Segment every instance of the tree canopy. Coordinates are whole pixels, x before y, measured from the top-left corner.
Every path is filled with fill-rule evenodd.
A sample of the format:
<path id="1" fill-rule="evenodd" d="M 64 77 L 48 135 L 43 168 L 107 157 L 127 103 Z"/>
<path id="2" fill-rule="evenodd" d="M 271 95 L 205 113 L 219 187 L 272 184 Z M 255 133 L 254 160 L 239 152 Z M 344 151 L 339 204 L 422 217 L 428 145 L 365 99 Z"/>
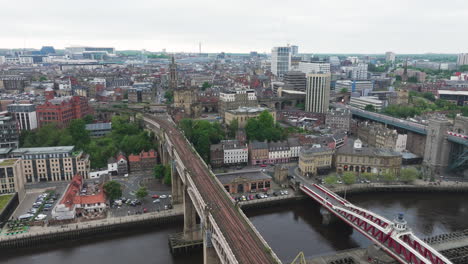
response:
<path id="1" fill-rule="evenodd" d="M 419 172 L 414 168 L 405 168 L 401 170 L 401 174 L 400 178 L 403 182 L 408 183 L 410 183 L 417 179 L 419 175 Z"/>
<path id="2" fill-rule="evenodd" d="M 106 182 L 103 187 L 104 191 L 108 197 L 109 198 L 113 200 L 120 198 L 122 195 L 122 191 L 121 184 L 118 182 L 114 180 L 112 180 L 107 182 Z"/>
<path id="3" fill-rule="evenodd" d="M 74 145 L 76 149 L 82 150 L 89 154 L 92 168 L 101 168 L 106 166 L 109 158 L 116 155 L 119 150 L 122 150 L 126 155 L 139 153 L 143 150 L 147 151 L 155 148 L 154 140 L 154 134 L 149 133 L 141 128 L 134 122 L 129 122 L 129 118 L 124 116 L 114 116 L 112 119 L 112 132 L 103 137 L 97 138 L 90 138 L 89 133 L 85 128 L 85 121 L 82 119 L 73 119 L 68 128 L 59 129 L 55 124 L 49 124 L 40 128 L 35 131 L 24 131 L 20 136 L 20 147 L 36 147 L 67 146 Z"/>
<path id="4" fill-rule="evenodd" d="M 356 183 L 356 178 L 357 180 L 355 173 L 353 172 L 344 172 L 343 175 L 343 182 L 348 185 Z"/>
<path id="5" fill-rule="evenodd" d="M 248 140 L 253 140 L 264 141 L 266 140 L 271 141 L 275 141 L 284 140 L 287 136 L 287 131 L 283 129 L 276 123 L 272 116 L 269 112 L 265 110 L 259 116 L 255 118 L 251 118 L 247 120 L 247 123 L 245 128 Z"/>
<path id="6" fill-rule="evenodd" d="M 148 194 L 147 188 L 145 187 L 140 187 L 136 192 L 135 194 L 138 199 L 142 199 L 146 197 Z"/>
<path id="7" fill-rule="evenodd" d="M 210 159 L 210 145 L 219 143 L 223 139 L 225 138 L 225 133 L 221 126 L 218 122 L 210 123 L 209 121 L 203 120 L 182 119 L 179 124 L 180 129 L 183 131 L 187 139 L 192 143 L 199 154 L 207 163 Z"/>
<path id="8" fill-rule="evenodd" d="M 364 110 L 369 111 L 370 111 L 374 112 L 375 110 L 375 109 L 374 105 L 369 104 L 365 106 Z"/>
<path id="9" fill-rule="evenodd" d="M 332 185 L 337 183 L 338 182 L 338 178 L 337 177 L 332 175 L 333 176 L 328 176 L 325 178 L 324 179 L 324 183 L 328 185 Z"/>

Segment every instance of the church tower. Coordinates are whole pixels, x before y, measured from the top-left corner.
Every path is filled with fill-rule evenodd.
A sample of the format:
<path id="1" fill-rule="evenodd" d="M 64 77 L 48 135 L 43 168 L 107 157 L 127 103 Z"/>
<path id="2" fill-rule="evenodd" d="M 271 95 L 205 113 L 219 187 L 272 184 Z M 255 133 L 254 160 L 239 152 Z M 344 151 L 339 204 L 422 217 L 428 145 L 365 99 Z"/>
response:
<path id="1" fill-rule="evenodd" d="M 169 89 L 173 90 L 177 89 L 178 85 L 177 68 L 177 64 L 176 66 L 174 55 L 172 55 L 172 59 L 171 63 L 169 67 L 170 76 L 169 77 Z"/>

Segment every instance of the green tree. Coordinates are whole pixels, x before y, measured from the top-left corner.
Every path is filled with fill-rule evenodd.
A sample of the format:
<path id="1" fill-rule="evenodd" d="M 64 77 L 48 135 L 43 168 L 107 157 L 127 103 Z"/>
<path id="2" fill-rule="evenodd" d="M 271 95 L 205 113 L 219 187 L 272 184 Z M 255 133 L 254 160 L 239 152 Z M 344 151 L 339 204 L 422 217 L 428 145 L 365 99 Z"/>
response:
<path id="1" fill-rule="evenodd" d="M 173 102 L 174 97 L 172 89 L 171 91 L 166 91 L 164 95 L 165 100 L 166 98 L 166 103 L 168 104 L 172 104 Z"/>
<path id="2" fill-rule="evenodd" d="M 401 170 L 401 174 L 400 178 L 403 182 L 408 183 L 410 183 L 417 179 L 419 175 L 419 172 L 414 168 L 406 168 Z"/>
<path id="3" fill-rule="evenodd" d="M 121 184 L 118 182 L 113 180 L 105 183 L 103 187 L 104 191 L 109 198 L 113 200 L 120 198 L 122 195 L 122 191 Z"/>
<path id="4" fill-rule="evenodd" d="M 356 176 L 354 172 L 344 172 L 343 177 L 343 182 L 348 185 L 356 183 Z"/>
<path id="5" fill-rule="evenodd" d="M 83 120 L 84 120 L 86 124 L 92 124 L 94 121 L 94 117 L 91 115 L 89 114 L 85 116 L 84 115 Z"/>
<path id="6" fill-rule="evenodd" d="M 202 85 L 202 88 L 201 88 L 203 91 L 207 89 L 207 88 L 211 88 L 212 85 L 208 82 L 204 82 Z"/>
<path id="7" fill-rule="evenodd" d="M 348 93 L 348 89 L 346 88 L 342 88 L 340 91 L 340 93 L 344 93 L 342 94 L 347 93 Z"/>
<path id="8" fill-rule="evenodd" d="M 372 173 L 363 173 L 362 172 L 361 177 L 369 181 L 372 181 L 376 179 L 376 174 Z"/>
<path id="9" fill-rule="evenodd" d="M 284 140 L 287 136 L 287 131 L 280 127 L 279 124 L 275 124 L 275 121 L 272 115 L 268 111 L 264 111 L 256 118 L 252 118 L 248 119 L 245 128 L 248 140 L 252 140 L 265 141 L 265 140 L 272 141 Z"/>
<path id="10" fill-rule="evenodd" d="M 369 104 L 365 106 L 364 110 L 374 112 L 375 110 L 375 109 L 374 105 L 371 105 Z"/>
<path id="11" fill-rule="evenodd" d="M 408 82 L 415 83 L 419 82 L 418 81 L 417 77 L 413 76 L 408 78 Z"/>
<path id="12" fill-rule="evenodd" d="M 238 129 L 238 121 L 239 120 L 235 119 L 233 120 L 232 120 L 228 127 L 228 137 L 230 138 L 234 138 Z"/>
<path id="13" fill-rule="evenodd" d="M 164 179 L 164 184 L 169 185 L 171 184 L 171 167 L 168 165 L 167 164 L 165 168 Z"/>
<path id="14" fill-rule="evenodd" d="M 382 177 L 385 182 L 387 182 L 387 183 L 396 181 L 396 176 L 392 173 L 390 172 L 386 172 L 382 174 Z"/>
<path id="15" fill-rule="evenodd" d="M 47 79 L 47 77 L 43 76 L 42 75 L 39 79 L 40 82 L 46 81 Z"/>
<path id="16" fill-rule="evenodd" d="M 74 119 L 76 120 L 72 120 L 68 129 L 69 133 L 71 136 L 75 145 L 76 146 L 81 149 L 90 142 L 90 138 L 89 133 L 90 132 L 85 129 L 86 124 L 84 120 L 82 119 Z"/>
<path id="17" fill-rule="evenodd" d="M 148 194 L 147 188 L 145 187 L 140 187 L 136 192 L 135 194 L 138 199 L 142 199 L 146 197 Z"/>
<path id="18" fill-rule="evenodd" d="M 165 166 L 161 164 L 159 164 L 154 167 L 154 177 L 157 179 L 163 179 L 165 175 Z"/>
<path id="19" fill-rule="evenodd" d="M 332 175 L 330 176 L 326 176 L 328 177 L 324 178 L 324 183 L 327 185 L 332 185 L 337 183 L 338 182 L 338 178 L 336 176 Z"/>

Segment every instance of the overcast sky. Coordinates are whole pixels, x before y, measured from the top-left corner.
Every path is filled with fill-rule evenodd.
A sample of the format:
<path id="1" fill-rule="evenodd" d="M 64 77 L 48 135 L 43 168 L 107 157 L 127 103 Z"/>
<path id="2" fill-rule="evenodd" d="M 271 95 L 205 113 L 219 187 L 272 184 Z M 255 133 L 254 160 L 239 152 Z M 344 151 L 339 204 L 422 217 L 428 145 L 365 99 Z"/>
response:
<path id="1" fill-rule="evenodd" d="M 468 52 L 468 4 L 462 0 L 340 0 L 235 0 L 231 1 L 219 0 L 84 0 L 75 1 L 62 0 L 0 0 L 0 48 L 39 48 L 44 45 L 52 45 L 58 48 L 75 45 L 102 46 L 112 46 L 118 49 L 145 49 L 156 52 L 166 47 L 168 52 L 179 51 L 198 52 L 198 42 L 202 42 L 202 52 L 270 52 L 272 47 L 289 43 L 299 45 L 299 53 L 382 53 L 386 51 L 394 51 L 398 53 L 451 53 Z"/>

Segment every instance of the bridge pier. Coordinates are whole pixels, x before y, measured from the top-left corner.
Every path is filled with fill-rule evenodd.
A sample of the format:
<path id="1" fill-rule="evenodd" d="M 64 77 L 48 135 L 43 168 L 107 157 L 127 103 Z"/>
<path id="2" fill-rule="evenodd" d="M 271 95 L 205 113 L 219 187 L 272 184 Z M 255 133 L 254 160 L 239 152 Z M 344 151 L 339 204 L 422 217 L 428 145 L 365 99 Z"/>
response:
<path id="1" fill-rule="evenodd" d="M 175 167 L 175 162 L 171 162 L 171 174 L 172 200 L 172 204 L 178 204 L 182 203 L 183 197 L 183 184 L 181 179 L 176 168 Z"/>
<path id="2" fill-rule="evenodd" d="M 207 229 L 206 232 L 204 236 L 203 249 L 203 263 L 206 264 L 221 264 L 221 262 L 215 249 L 212 244 L 211 239 L 211 232 Z"/>
<path id="3" fill-rule="evenodd" d="M 184 236 L 186 240 L 193 240 L 194 238 L 194 232 L 196 228 L 196 211 L 188 192 L 187 186 L 185 186 L 184 191 L 183 199 L 184 205 Z"/>
<path id="4" fill-rule="evenodd" d="M 320 209 L 320 213 L 322 217 L 322 225 L 329 225 L 337 221 L 338 218 L 327 209 L 325 207 L 321 207 Z"/>

